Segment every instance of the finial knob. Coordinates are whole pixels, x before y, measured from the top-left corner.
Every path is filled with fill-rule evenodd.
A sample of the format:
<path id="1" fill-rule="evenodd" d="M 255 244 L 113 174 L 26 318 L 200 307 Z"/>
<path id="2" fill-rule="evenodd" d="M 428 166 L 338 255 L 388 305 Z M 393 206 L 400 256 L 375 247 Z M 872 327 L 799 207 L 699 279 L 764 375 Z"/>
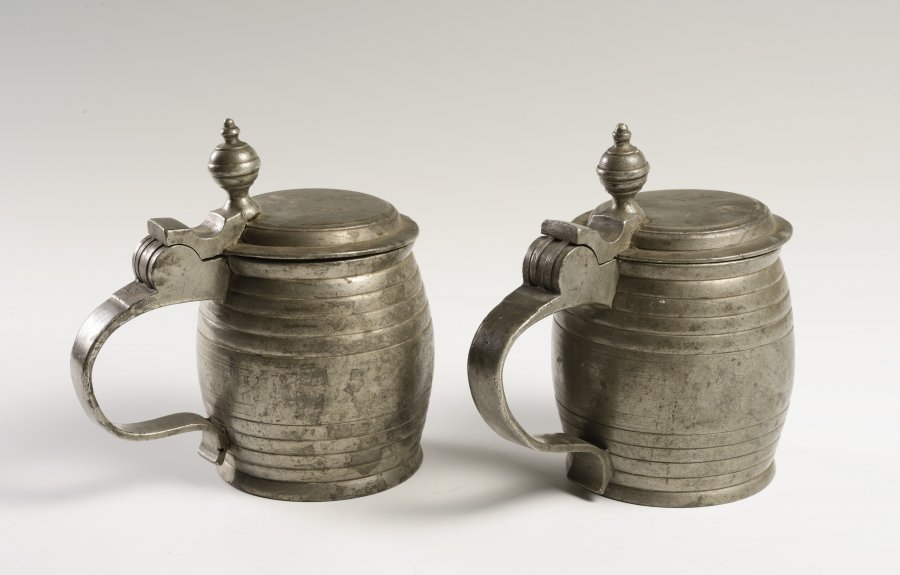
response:
<path id="1" fill-rule="evenodd" d="M 260 213 L 259 205 L 249 196 L 249 189 L 256 179 L 260 168 L 260 160 L 253 147 L 239 139 L 240 129 L 230 117 L 224 121 L 224 125 L 220 132 L 223 136 L 224 142 L 216 146 L 209 159 L 208 168 L 213 178 L 229 195 L 229 203 L 227 207 L 232 207 L 241 211 L 248 219 Z"/>
<path id="2" fill-rule="evenodd" d="M 631 132 L 626 124 L 619 123 L 612 135 L 615 143 L 602 156 L 597 167 L 597 173 L 606 190 L 613 198 L 612 212 L 622 216 L 636 215 L 642 220 L 646 219 L 643 211 L 633 198 L 645 183 L 649 172 L 649 164 L 641 151 L 630 143 Z"/>

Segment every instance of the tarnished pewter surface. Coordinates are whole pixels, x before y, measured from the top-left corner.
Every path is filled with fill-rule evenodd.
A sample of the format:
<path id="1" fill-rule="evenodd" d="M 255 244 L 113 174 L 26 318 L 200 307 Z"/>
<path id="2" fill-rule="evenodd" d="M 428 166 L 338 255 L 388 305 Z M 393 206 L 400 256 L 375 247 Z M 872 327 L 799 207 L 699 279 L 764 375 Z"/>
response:
<path id="1" fill-rule="evenodd" d="M 756 481 L 771 466 L 790 397 L 793 375 L 793 340 L 790 298 L 783 270 L 776 251 L 766 256 L 709 265 L 697 264 L 697 280 L 684 279 L 682 266 L 650 264 L 646 274 L 637 261 L 620 268 L 620 278 L 611 309 L 584 307 L 564 311 L 555 316 L 552 350 L 556 396 L 564 430 L 609 449 L 615 473 L 611 483 L 623 489 L 605 495 L 634 503 L 681 506 L 722 503 L 752 494 L 756 490 L 736 487 L 749 483 L 760 489 L 769 481 Z M 669 268 L 673 277 L 659 277 Z"/>
<path id="2" fill-rule="evenodd" d="M 641 192 L 639 199 L 647 218 L 632 239 L 632 243 L 617 256 L 619 260 L 643 261 L 665 263 L 705 263 L 749 258 L 776 250 L 791 237 L 792 227 L 787 221 L 771 213 L 767 207 L 756 199 L 725 191 L 688 189 L 684 190 L 664 190 Z M 587 212 L 575 218 L 574 223 L 586 224 L 593 212 Z M 602 212 L 612 207 L 608 201 L 596 209 Z"/>
<path id="3" fill-rule="evenodd" d="M 201 306 L 198 330 L 198 366 L 205 404 L 211 416 L 229 429 L 230 447 L 220 474 L 236 487 L 258 495 L 293 500 L 315 500 L 353 497 L 385 489 L 410 476 L 422 459 L 419 444 L 429 398 L 433 360 L 432 327 L 423 285 L 409 247 L 366 258 L 317 262 L 270 261 L 231 256 L 233 276 L 223 302 L 208 302 Z"/>
<path id="4" fill-rule="evenodd" d="M 602 158 L 597 171 L 613 200 L 569 222 L 546 222 L 522 262 L 524 283 L 487 316 L 475 336 L 469 358 L 470 384 L 475 402 L 487 422 L 503 437 L 540 451 L 568 451 L 568 477 L 595 492 L 630 503 L 667 507 L 686 507 L 726 503 L 752 495 L 769 484 L 774 474 L 774 453 L 787 411 L 793 380 L 793 330 L 790 297 L 777 250 L 791 235 L 791 226 L 756 200 L 732 193 L 706 190 L 669 190 L 638 193 L 650 167 L 630 141 L 630 132 L 621 124 L 614 135 L 616 144 Z M 547 315 L 554 315 L 552 349 L 554 386 L 564 434 L 553 434 L 552 446 L 525 432 L 512 416 L 503 392 L 502 367 L 509 350 L 520 332 Z M 570 253 L 591 251 L 597 259 L 576 265 Z"/>
<path id="5" fill-rule="evenodd" d="M 410 245 L 418 235 L 418 227 L 411 219 L 399 213 L 391 204 L 371 195 L 352 191 L 332 189 L 281 190 L 258 195 L 253 198 L 261 207 L 262 213 L 248 223 L 239 242 L 228 248 L 227 254 L 263 257 L 267 259 L 313 260 L 351 258 L 374 254 Z"/>
<path id="6" fill-rule="evenodd" d="M 203 431 L 200 454 L 217 465 L 221 476 L 237 488 L 264 497 L 300 501 L 335 500 L 368 495 L 394 486 L 412 475 L 423 460 L 420 441 L 430 394 L 433 365 L 433 332 L 424 288 L 411 249 L 419 228 L 387 202 L 365 194 L 342 190 L 289 190 L 249 197 L 249 190 L 261 165 L 254 149 L 239 139 L 239 128 L 226 119 L 222 142 L 212 153 L 209 164 L 211 175 L 229 193 L 229 201 L 194 229 L 167 217 L 148 221 L 149 235 L 139 244 L 132 261 L 136 280 L 114 294 L 89 317 L 76 338 L 71 357 L 73 383 L 87 413 L 112 433 L 125 439 L 147 440 L 190 431 Z M 208 417 L 184 412 L 134 424 L 113 424 L 102 411 L 93 392 L 92 367 L 103 343 L 117 328 L 135 316 L 168 304 L 203 300 L 198 325 L 198 372 Z"/>

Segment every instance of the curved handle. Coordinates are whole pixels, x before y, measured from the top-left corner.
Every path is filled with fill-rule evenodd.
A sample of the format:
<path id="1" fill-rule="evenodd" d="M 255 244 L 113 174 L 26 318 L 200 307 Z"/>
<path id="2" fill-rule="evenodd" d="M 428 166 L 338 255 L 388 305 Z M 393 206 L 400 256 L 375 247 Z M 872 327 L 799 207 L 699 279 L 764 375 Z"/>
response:
<path id="1" fill-rule="evenodd" d="M 103 345 L 114 331 L 131 319 L 159 307 L 191 301 L 224 299 L 229 271 L 224 258 L 220 257 L 204 260 L 192 248 L 182 245 L 166 246 L 149 235 L 138 247 L 134 256 L 134 266 L 137 279 L 116 292 L 93 312 L 83 324 L 75 340 L 71 355 L 71 374 L 76 393 L 86 413 L 106 429 L 120 438 L 134 440 L 150 440 L 191 431 L 203 431 L 203 437 L 199 451 L 203 457 L 217 464 L 222 463 L 227 445 L 227 436 L 223 427 L 213 420 L 194 413 L 177 413 L 142 422 L 121 424 L 113 423 L 101 410 L 93 389 L 92 372 L 95 361 Z"/>
<path id="2" fill-rule="evenodd" d="M 569 453 L 569 479 L 596 493 L 604 491 L 614 471 L 607 450 L 570 434 L 558 433 L 535 435 L 528 433 L 514 417 L 504 394 L 503 369 L 509 351 L 521 333 L 542 319 L 564 309 L 587 304 L 611 305 L 619 273 L 614 260 L 599 264 L 596 251 L 584 245 L 573 245 L 566 241 L 544 236 L 534 242 L 526 256 L 524 266 L 525 284 L 511 293 L 487 315 L 475 334 L 468 357 L 468 376 L 473 399 L 483 418 L 501 437 L 538 451 Z M 573 457 L 580 459 L 578 466 L 571 465 Z M 582 470 L 576 477 L 571 470 Z"/>

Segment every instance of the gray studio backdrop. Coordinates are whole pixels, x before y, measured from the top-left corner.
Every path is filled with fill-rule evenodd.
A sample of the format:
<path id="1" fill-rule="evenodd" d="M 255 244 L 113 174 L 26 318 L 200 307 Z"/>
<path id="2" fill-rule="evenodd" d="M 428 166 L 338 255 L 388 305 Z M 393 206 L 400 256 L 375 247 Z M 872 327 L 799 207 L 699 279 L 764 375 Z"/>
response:
<path id="1" fill-rule="evenodd" d="M 5 2 L 0 10 L 0 164 L 3 168 L 2 319 L 3 399 L 0 406 L 0 560 L 5 572 L 215 570 L 219 573 L 269 570 L 443 572 L 517 569 L 532 573 L 578 566 L 625 572 L 883 571 L 896 557 L 899 462 L 894 421 L 900 399 L 896 293 L 900 292 L 897 252 L 900 60 L 895 2 L 635 2 L 58 2 Z M 229 488 L 194 452 L 198 438 L 191 435 L 138 445 L 118 441 L 85 418 L 70 387 L 67 354 L 80 322 L 108 294 L 131 280 L 130 257 L 149 217 L 169 216 L 194 224 L 226 198 L 207 175 L 206 161 L 224 117 L 234 117 L 263 160 L 255 192 L 296 187 L 338 187 L 383 196 L 421 225 L 416 251 L 431 302 L 437 349 L 433 398 L 424 437 L 425 464 L 409 482 L 373 498 L 323 505 L 296 505 L 258 500 Z M 770 487 L 747 501 L 705 510 L 649 510 L 582 495 L 564 479 L 563 458 L 533 453 L 496 437 L 479 418 L 468 396 L 464 364 L 470 338 L 484 314 L 520 281 L 520 260 L 544 218 L 568 219 L 606 200 L 593 170 L 619 121 L 627 122 L 651 165 L 647 188 L 718 188 L 755 196 L 794 224 L 795 236 L 782 252 L 794 299 L 798 359 L 794 398 L 778 455 L 778 474 Z M 108 413 L 124 421 L 202 408 L 193 365 L 195 304 L 157 311 L 117 332 L 98 361 L 97 389 Z M 512 403 L 527 428 L 540 433 L 558 429 L 549 376 L 548 325 L 524 335 L 506 369 Z"/>

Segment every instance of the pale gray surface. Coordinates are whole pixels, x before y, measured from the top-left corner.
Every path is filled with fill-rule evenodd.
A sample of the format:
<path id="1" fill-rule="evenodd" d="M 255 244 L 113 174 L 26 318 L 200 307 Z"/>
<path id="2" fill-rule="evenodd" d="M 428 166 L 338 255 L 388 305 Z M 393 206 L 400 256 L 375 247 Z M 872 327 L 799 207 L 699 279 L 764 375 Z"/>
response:
<path id="1" fill-rule="evenodd" d="M 789 403 L 794 371 L 794 343 L 790 296 L 777 249 L 791 236 L 791 226 L 753 198 L 729 192 L 706 190 L 669 190 L 639 193 L 648 176 L 649 162 L 632 143 L 629 128 L 621 122 L 612 135 L 615 143 L 602 155 L 596 171 L 611 199 L 573 221 L 544 220 L 540 236 L 530 244 L 522 265 L 522 283 L 487 315 L 475 333 L 468 357 L 468 377 L 473 399 L 485 422 L 503 438 L 540 452 L 567 453 L 567 477 L 592 492 L 623 502 L 660 507 L 696 507 L 730 503 L 754 494 L 770 483 L 775 471 L 774 454 Z M 535 434 L 520 426 L 508 404 L 503 374 L 509 351 L 523 331 L 552 315 L 554 319 L 551 359 L 556 402 L 565 433 Z"/>
<path id="2" fill-rule="evenodd" d="M 885 572 L 898 562 L 900 458 L 895 414 L 900 409 L 896 246 L 900 144 L 900 40 L 895 30 L 900 11 L 892 2 L 618 3 L 344 3 L 265 7 L 246 3 L 42 4 L 4 4 L 0 26 L 3 116 L 0 140 L 7 218 L 2 230 L 4 399 L 0 408 L 0 567 L 19 574 L 53 570 L 150 573 L 166 570 L 227 573 L 346 570 L 409 573 L 508 570 L 558 572 L 577 567 L 614 572 Z M 130 254 L 149 217 L 167 215 L 195 225 L 224 198 L 206 173 L 210 128 L 233 115 L 265 161 L 255 191 L 318 186 L 358 190 L 385 198 L 422 227 L 416 250 L 432 307 L 437 347 L 436 373 L 421 470 L 405 484 L 376 496 L 332 504 L 289 504 L 245 496 L 223 483 L 195 453 L 198 438 L 190 435 L 144 444 L 120 442 L 84 417 L 71 390 L 66 355 L 80 323 L 109 293 L 130 280 Z M 494 435 L 473 409 L 466 382 L 465 358 L 474 328 L 495 303 L 519 283 L 521 258 L 544 218 L 569 219 L 606 199 L 593 169 L 618 121 L 627 121 L 654 167 L 646 189 L 689 187 L 722 189 L 755 196 L 794 224 L 794 238 L 782 250 L 794 301 L 798 362 L 793 401 L 778 453 L 778 475 L 767 489 L 747 501 L 701 510 L 648 509 L 604 500 L 584 501 L 564 478 L 562 456 L 533 454 Z M 195 305 L 188 304 L 152 313 L 117 332 L 98 363 L 97 386 L 110 414 L 124 421 L 202 407 L 194 366 Z M 508 370 L 513 408 L 527 429 L 558 430 L 549 373 L 549 324 L 534 327 L 516 344 Z M 180 324 L 176 342 L 155 337 Z"/>

